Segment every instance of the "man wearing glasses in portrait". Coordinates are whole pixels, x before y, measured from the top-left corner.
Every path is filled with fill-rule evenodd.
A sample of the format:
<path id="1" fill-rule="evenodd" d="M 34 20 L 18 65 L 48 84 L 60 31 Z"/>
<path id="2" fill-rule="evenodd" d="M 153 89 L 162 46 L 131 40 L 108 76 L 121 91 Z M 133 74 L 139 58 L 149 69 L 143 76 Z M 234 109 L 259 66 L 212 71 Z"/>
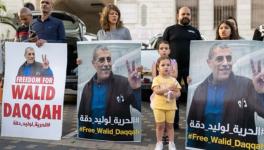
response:
<path id="1" fill-rule="evenodd" d="M 192 147 L 204 149 L 231 149 L 231 146 L 242 144 L 242 142 L 256 144 L 258 143 L 258 134 L 246 134 L 245 131 L 252 131 L 257 132 L 254 115 L 256 112 L 259 116 L 264 117 L 264 95 L 263 97 L 264 89 L 264 73 L 261 72 L 261 64 L 258 60 L 257 65 L 251 59 L 251 68 L 253 75 L 251 79 L 233 74 L 232 67 L 233 63 L 232 58 L 232 50 L 228 45 L 221 43 L 216 43 L 210 48 L 208 56 L 207 63 L 212 72 L 197 88 L 195 91 L 190 107 L 187 120 L 188 131 L 187 136 L 187 147 Z M 213 142 L 211 137 L 216 137 L 219 139 L 225 139 L 229 142 L 223 143 Z M 193 137 L 195 136 L 200 136 L 209 138 L 209 142 L 204 142 Z M 214 130 L 211 128 L 217 126 L 225 127 L 225 130 Z M 244 132 L 236 132 L 236 128 L 242 131 Z M 194 125 L 198 122 L 198 126 Z"/>
<path id="2" fill-rule="evenodd" d="M 46 55 L 42 55 L 42 62 L 39 62 L 35 60 L 35 51 L 33 47 L 27 47 L 25 50 L 24 56 L 26 60 L 19 68 L 17 75 L 18 76 L 38 76 L 53 77 L 53 72 L 50 67 L 49 65 L 49 61 Z"/>
<path id="3" fill-rule="evenodd" d="M 86 138 L 104 140 L 111 140 L 115 141 L 120 140 L 129 141 L 133 141 L 133 134 L 125 135 L 116 135 L 114 130 L 117 129 L 130 132 L 134 132 L 133 127 L 133 123 L 121 124 L 112 121 L 117 118 L 125 121 L 131 120 L 130 105 L 140 111 L 140 105 L 141 97 L 140 90 L 141 82 L 140 75 L 138 70 L 135 66 L 135 62 L 132 62 L 132 68 L 127 60 L 126 64 L 128 72 L 128 78 L 119 75 L 113 74 L 112 69 L 112 59 L 110 50 L 108 48 L 101 45 L 98 45 L 93 52 L 92 64 L 96 71 L 95 75 L 85 85 L 82 92 L 81 97 L 78 114 L 79 126 L 79 138 Z M 105 133 L 102 134 L 97 132 L 84 132 L 80 129 L 84 128 L 99 130 L 104 129 Z M 107 121 L 102 123 L 98 123 L 97 119 L 98 120 L 102 118 L 110 119 Z M 90 119 L 85 121 L 85 117 Z"/>

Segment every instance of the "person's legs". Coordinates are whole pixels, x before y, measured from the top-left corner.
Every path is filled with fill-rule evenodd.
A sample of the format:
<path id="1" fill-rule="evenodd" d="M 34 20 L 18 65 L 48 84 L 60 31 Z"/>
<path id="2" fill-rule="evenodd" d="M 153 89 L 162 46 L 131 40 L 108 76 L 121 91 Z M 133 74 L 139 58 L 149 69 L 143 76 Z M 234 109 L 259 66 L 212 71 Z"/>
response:
<path id="1" fill-rule="evenodd" d="M 167 134 L 170 142 L 172 142 L 173 141 L 174 143 L 174 132 L 173 123 L 166 123 Z"/>
<path id="2" fill-rule="evenodd" d="M 187 98 L 188 88 L 187 78 L 189 74 L 189 68 L 179 68 L 178 72 L 178 76 L 177 81 L 181 84 L 182 88 L 181 92 L 181 96 L 178 99 L 176 104 L 178 109 L 177 109 L 175 113 L 174 124 L 173 123 L 174 129 L 179 129 L 179 122 L 180 118 L 179 113 L 179 106 L 180 102 L 187 102 Z M 183 86 L 181 83 L 181 82 L 183 79 L 184 83 Z"/>
<path id="3" fill-rule="evenodd" d="M 173 127 L 174 125 L 174 129 L 179 129 L 179 101 L 181 101 L 182 97 L 183 90 L 181 90 L 181 95 L 178 99 L 176 104 L 178 109 L 175 111 L 175 115 L 174 122 Z M 181 84 L 181 82 L 183 78 L 183 71 L 184 70 L 180 69 L 179 68 L 178 73 L 177 81 Z"/>
<path id="4" fill-rule="evenodd" d="M 183 68 L 182 74 L 182 78 L 184 82 L 184 88 L 182 92 L 181 101 L 183 102 L 187 102 L 188 89 L 188 85 L 187 78 L 189 75 L 189 68 L 185 68 L 184 70 Z"/>
<path id="5" fill-rule="evenodd" d="M 164 132 L 165 124 L 164 122 L 160 123 L 156 123 L 156 136 L 157 142 L 161 142 L 162 141 L 162 137 Z"/>
<path id="6" fill-rule="evenodd" d="M 155 149 L 156 150 L 161 150 L 163 149 L 162 138 L 164 132 L 165 126 L 165 111 L 157 109 L 153 109 L 154 116 L 156 124 L 156 135 L 157 143 Z"/>
<path id="7" fill-rule="evenodd" d="M 174 142 L 174 130 L 173 123 L 175 115 L 175 111 L 174 110 L 172 111 L 167 111 L 166 114 L 166 124 L 165 122 L 166 127 L 169 140 L 169 150 L 176 150 L 176 148 Z"/>
<path id="8" fill-rule="evenodd" d="M 181 91 L 181 95 L 179 99 L 181 102 L 187 102 L 188 85 L 187 78 L 189 75 L 189 68 L 184 68 L 180 70 L 179 71 L 179 78 L 177 78 L 177 82 L 178 81 L 181 85 L 182 87 Z M 181 84 L 181 82 L 182 83 L 183 80 L 183 84 Z"/>
<path id="9" fill-rule="evenodd" d="M 175 116 L 173 125 L 174 129 L 179 129 L 179 101 L 177 101 L 176 105 L 178 109 L 175 111 Z"/>
<path id="10" fill-rule="evenodd" d="M 166 118 L 165 120 L 166 124 L 165 122 L 168 138 L 169 136 L 169 141 L 172 142 L 174 141 L 174 131 L 173 124 L 175 116 L 175 111 L 173 110 L 168 110 L 167 112 L 166 110 L 165 118 Z"/>
<path id="11" fill-rule="evenodd" d="M 166 125 L 165 126 L 164 133 L 162 139 L 163 145 L 167 145 L 169 142 L 168 136 L 167 132 Z"/>

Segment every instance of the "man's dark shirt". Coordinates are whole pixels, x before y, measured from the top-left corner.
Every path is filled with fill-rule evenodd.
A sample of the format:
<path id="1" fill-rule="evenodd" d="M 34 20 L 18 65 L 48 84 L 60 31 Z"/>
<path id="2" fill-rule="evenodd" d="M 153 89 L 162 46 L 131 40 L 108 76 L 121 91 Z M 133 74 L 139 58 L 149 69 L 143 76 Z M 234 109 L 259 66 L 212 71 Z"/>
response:
<path id="1" fill-rule="evenodd" d="M 37 18 L 33 20 L 32 27 L 33 30 L 37 32 L 36 33 L 39 39 L 43 39 L 48 41 L 48 43 L 61 43 L 65 42 L 65 31 L 64 26 L 61 20 L 58 19 L 53 17 L 49 16 L 43 23 L 40 18 Z"/>
<path id="2" fill-rule="evenodd" d="M 190 50 L 190 41 L 193 40 L 202 40 L 200 33 L 197 29 L 189 25 L 185 26 L 177 24 L 166 28 L 166 29 L 163 35 L 163 39 L 169 42 L 171 51 L 170 56 L 172 58 L 177 60 L 178 65 L 180 69 L 183 68 L 189 68 Z"/>

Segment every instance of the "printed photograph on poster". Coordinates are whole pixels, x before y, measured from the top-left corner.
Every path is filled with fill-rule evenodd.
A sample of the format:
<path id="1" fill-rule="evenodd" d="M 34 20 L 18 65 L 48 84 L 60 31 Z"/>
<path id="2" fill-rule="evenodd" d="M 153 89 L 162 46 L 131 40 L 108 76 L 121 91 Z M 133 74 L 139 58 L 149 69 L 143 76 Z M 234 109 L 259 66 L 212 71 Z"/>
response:
<path id="1" fill-rule="evenodd" d="M 5 45 L 5 71 L 2 110 L 1 136 L 19 137 L 39 139 L 60 140 L 62 133 L 63 107 L 64 91 L 66 75 L 67 53 L 67 44 L 50 44 L 48 43 L 41 47 L 37 47 L 35 43 L 23 43 L 7 42 Z M 57 59 L 59 55 L 60 59 Z"/>
<path id="2" fill-rule="evenodd" d="M 189 86 L 188 93 L 187 111 L 186 148 L 209 149 L 229 149 L 233 148 L 240 149 L 259 149 L 264 147 L 263 141 L 264 137 L 264 70 L 264 43 L 255 41 L 192 41 L 190 55 L 190 77 L 193 79 Z"/>
<path id="3" fill-rule="evenodd" d="M 128 41 L 97 41 L 95 42 L 82 42 L 78 43 L 78 56 L 81 60 L 81 63 L 78 68 L 78 103 L 77 107 L 78 113 L 78 137 L 83 138 L 99 140 L 124 141 L 141 141 L 141 75 L 140 77 L 141 68 L 140 57 L 141 43 Z"/>
<path id="4" fill-rule="evenodd" d="M 17 76 L 21 76 L 23 77 L 28 76 L 35 77 L 33 76 L 46 77 L 53 77 L 53 73 L 50 67 L 49 68 L 49 63 L 48 58 L 46 54 L 42 54 L 42 62 L 39 62 L 35 60 L 35 55 L 36 55 L 35 51 L 33 47 L 28 47 L 26 48 L 25 49 L 24 55 L 25 59 L 25 62 L 20 66 L 18 71 Z"/>

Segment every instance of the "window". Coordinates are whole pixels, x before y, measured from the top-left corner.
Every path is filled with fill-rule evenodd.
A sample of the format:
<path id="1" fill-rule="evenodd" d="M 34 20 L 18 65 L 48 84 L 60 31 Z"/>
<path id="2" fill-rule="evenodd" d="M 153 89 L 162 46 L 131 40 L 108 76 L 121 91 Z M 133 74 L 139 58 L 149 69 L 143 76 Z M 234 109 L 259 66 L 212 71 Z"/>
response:
<path id="1" fill-rule="evenodd" d="M 121 15 L 121 19 L 124 23 L 129 24 L 133 24 L 138 23 L 138 11 L 139 7 L 137 3 L 135 2 L 127 3 L 129 2 L 119 2 L 118 4 L 119 10 L 120 8 Z M 126 17 L 122 17 L 122 16 L 124 16 Z"/>
<path id="2" fill-rule="evenodd" d="M 230 16 L 234 17 L 235 19 L 236 17 L 236 0 L 214 0 L 214 27 L 216 28 L 221 21 L 228 18 Z"/>
<path id="3" fill-rule="evenodd" d="M 199 4 L 199 0 L 177 0 L 176 3 L 176 10 L 180 10 L 178 9 L 182 7 L 182 6 L 186 6 L 190 8 L 191 10 L 191 18 L 192 16 L 191 22 L 192 26 L 196 27 L 197 29 L 198 27 L 198 20 L 199 12 L 198 14 L 199 7 L 198 9 Z"/>
<path id="4" fill-rule="evenodd" d="M 264 10 L 263 12 L 264 5 L 264 1 L 262 0 L 252 0 L 251 3 L 252 3 L 251 5 L 252 9 L 250 10 L 252 10 L 251 17 L 251 28 L 255 28 L 264 23 L 263 21 L 264 15 Z"/>

